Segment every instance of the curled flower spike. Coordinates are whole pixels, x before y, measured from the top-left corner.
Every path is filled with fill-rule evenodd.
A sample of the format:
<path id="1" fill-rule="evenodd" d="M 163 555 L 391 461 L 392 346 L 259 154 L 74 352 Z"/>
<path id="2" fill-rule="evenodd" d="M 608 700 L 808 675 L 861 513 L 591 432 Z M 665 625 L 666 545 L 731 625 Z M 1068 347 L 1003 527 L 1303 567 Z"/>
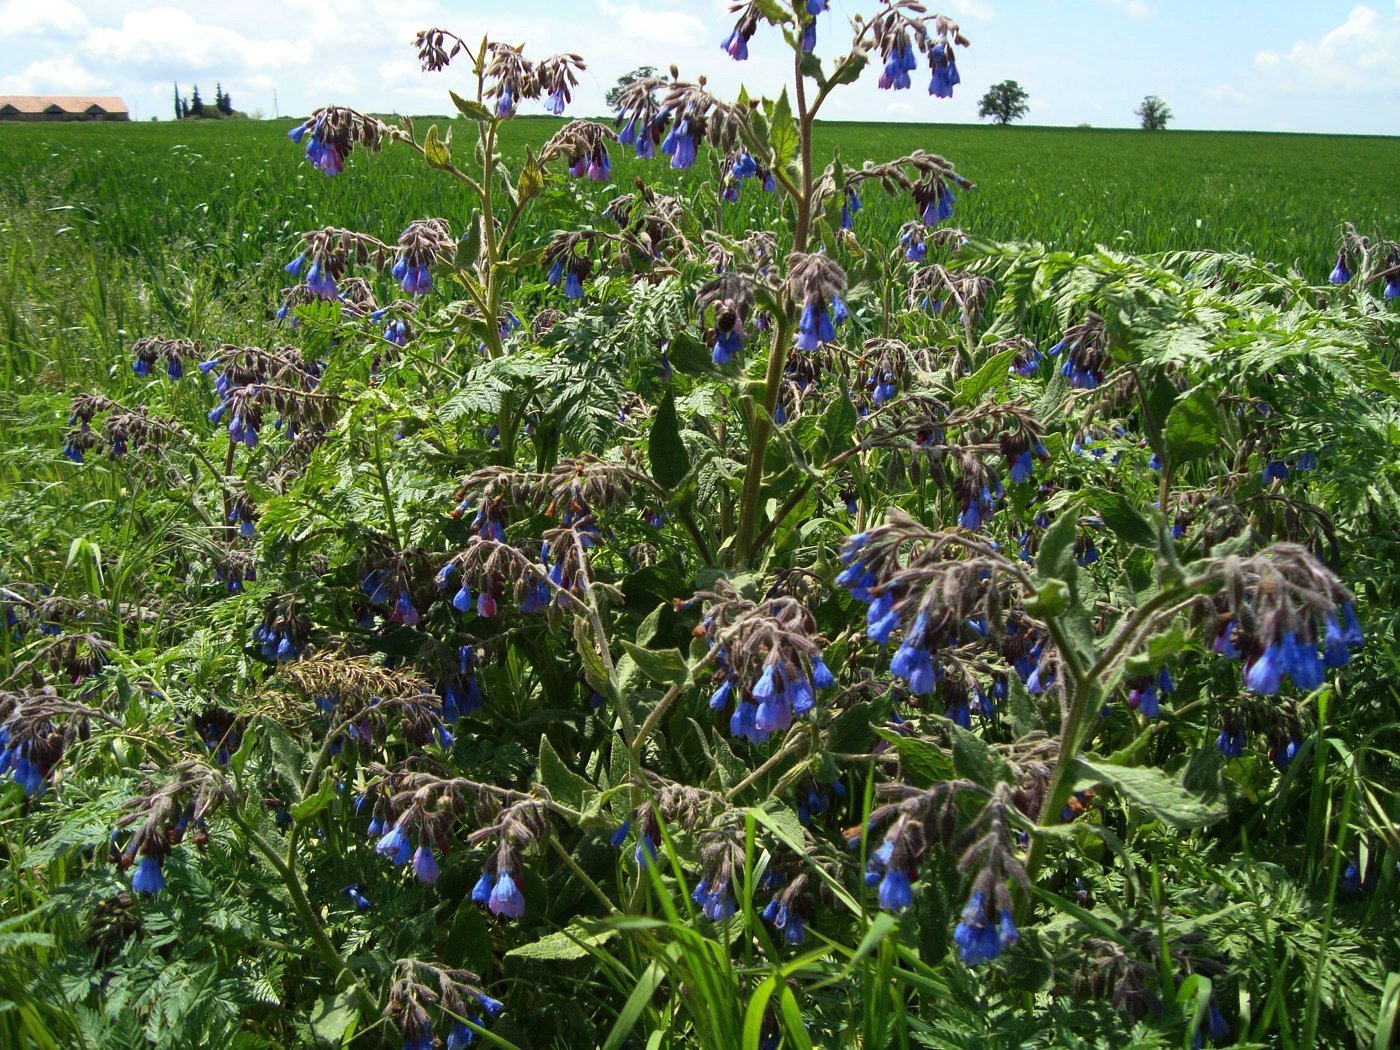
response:
<path id="1" fill-rule="evenodd" d="M 707 316 L 713 318 L 713 327 L 707 329 L 706 337 L 712 348 L 712 359 L 715 364 L 727 364 L 742 351 L 748 334 L 743 324 L 753 304 L 753 294 L 750 280 L 736 273 L 725 273 L 702 286 L 697 296 L 697 308 L 703 325 Z"/>
<path id="2" fill-rule="evenodd" d="M 1051 348 L 1049 356 L 1054 357 L 1063 353 L 1064 357 L 1060 374 L 1070 379 L 1071 386 L 1080 389 L 1095 389 L 1103 382 L 1109 362 L 1107 329 L 1102 317 L 1092 311 L 1087 313 L 1083 322 L 1068 329 L 1060 343 Z"/>
<path id="3" fill-rule="evenodd" d="M 289 130 L 288 135 L 294 143 L 300 144 L 305 140 L 305 158 L 328 177 L 338 175 L 343 169 L 344 160 L 357 145 L 377 153 L 389 132 L 387 125 L 377 119 L 343 107 L 331 107 L 317 109 L 306 122 Z"/>
<path id="4" fill-rule="evenodd" d="M 932 72 L 928 94 L 940 98 L 952 98 L 954 87 L 960 83 L 960 76 L 958 72 L 952 47 L 944 42 L 938 42 L 929 52 L 930 65 Z"/>
<path id="5" fill-rule="evenodd" d="M 493 914 L 510 918 L 519 918 L 525 912 L 525 898 L 517 887 L 510 870 L 503 870 L 498 875 L 490 892 L 488 900 L 488 910 Z"/>
<path id="6" fill-rule="evenodd" d="M 795 341 L 796 350 L 815 351 L 821 343 L 835 340 L 835 325 L 845 321 L 850 315 L 841 297 L 846 288 L 846 276 L 839 264 L 822 254 L 808 254 L 794 253 L 788 260 L 787 294 L 802 307 Z"/>
<path id="7" fill-rule="evenodd" d="M 806 607 L 794 597 L 783 596 L 770 598 L 757 605 L 727 594 L 709 593 L 699 595 L 711 601 L 703 626 L 698 630 L 706 636 L 720 668 L 710 700 L 711 709 L 722 710 L 732 701 L 736 704 L 730 720 L 730 734 L 761 745 L 774 733 L 786 732 L 794 718 L 806 715 L 815 706 L 816 678 L 834 685 L 834 677 L 821 659 L 821 643 L 814 634 L 815 622 Z"/>
<path id="8" fill-rule="evenodd" d="M 734 28 L 721 44 L 721 48 L 735 61 L 745 61 L 749 58 L 748 43 L 756 31 L 759 15 L 758 6 L 752 3 L 741 9 L 742 13 Z"/>
<path id="9" fill-rule="evenodd" d="M 973 892 L 961 915 L 954 933 L 954 940 L 960 959 L 971 968 L 994 959 L 1006 948 L 1016 943 L 1019 938 L 1008 903 L 995 904 L 985 900 L 983 892 L 979 890 Z"/>

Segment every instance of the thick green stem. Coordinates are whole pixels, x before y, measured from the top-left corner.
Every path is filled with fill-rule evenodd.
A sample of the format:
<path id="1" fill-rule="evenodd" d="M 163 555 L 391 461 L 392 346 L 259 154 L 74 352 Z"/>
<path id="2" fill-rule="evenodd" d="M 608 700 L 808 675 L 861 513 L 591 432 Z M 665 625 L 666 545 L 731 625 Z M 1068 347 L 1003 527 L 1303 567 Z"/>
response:
<path id="1" fill-rule="evenodd" d="M 232 818 L 250 842 L 267 860 L 278 873 L 287 889 L 295 911 L 301 920 L 324 962 L 339 976 L 347 970 L 346 963 L 333 944 L 311 906 L 299 879 L 267 841 L 247 822 L 235 814 Z"/>
<path id="2" fill-rule="evenodd" d="M 390 531 L 396 549 L 402 549 L 403 541 L 398 527 L 392 495 L 382 452 L 382 442 L 379 428 L 376 424 L 374 432 L 374 461 Z"/>
<path id="3" fill-rule="evenodd" d="M 736 565 L 747 568 L 753 560 L 754 550 L 753 541 L 757 527 L 767 445 L 772 431 L 772 416 L 775 411 L 785 368 L 789 338 L 786 316 L 780 315 L 775 324 L 765 382 L 763 413 L 754 412 L 750 432 L 750 445 L 742 492 L 740 517 L 736 538 Z"/>

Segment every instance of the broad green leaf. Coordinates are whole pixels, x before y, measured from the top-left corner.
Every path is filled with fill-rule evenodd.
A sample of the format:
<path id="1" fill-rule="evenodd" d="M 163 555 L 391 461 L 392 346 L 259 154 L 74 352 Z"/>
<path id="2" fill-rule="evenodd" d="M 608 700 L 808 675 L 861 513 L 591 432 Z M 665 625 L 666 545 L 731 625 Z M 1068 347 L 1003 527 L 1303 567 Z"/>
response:
<path id="1" fill-rule="evenodd" d="M 354 1034 L 360 1015 L 362 995 L 357 985 L 332 996 L 326 996 L 317 1000 L 310 1019 L 313 1033 L 319 1043 L 330 1046 L 344 1046 Z"/>
<path id="2" fill-rule="evenodd" d="M 1075 761 L 1074 773 L 1080 783 L 1107 785 L 1157 818 L 1176 827 L 1195 827 L 1207 825 L 1224 816 L 1223 808 L 1209 805 L 1183 787 L 1181 783 L 1163 771 L 1154 767 L 1132 767 L 1116 765 L 1104 761 L 1080 756 Z"/>
<path id="3" fill-rule="evenodd" d="M 645 674 L 654 681 L 664 685 L 683 684 L 689 680 L 690 670 L 679 649 L 653 650 L 645 649 L 624 639 L 622 646 Z"/>
<path id="4" fill-rule="evenodd" d="M 490 966 L 491 954 L 491 934 L 482 909 L 468 897 L 462 900 L 458 906 L 444 946 L 443 959 L 448 966 L 465 968 L 478 973 L 485 973 Z"/>
<path id="5" fill-rule="evenodd" d="M 953 778 L 955 774 L 954 763 L 949 755 L 922 739 L 905 737 L 894 731 L 879 726 L 875 732 L 896 748 L 908 779 L 917 786 L 924 787 Z"/>
<path id="6" fill-rule="evenodd" d="M 820 440 L 815 451 L 815 458 L 824 463 L 852 447 L 855 428 L 858 420 L 858 415 L 843 378 L 840 388 L 822 415 Z"/>
<path id="7" fill-rule="evenodd" d="M 648 453 L 653 477 L 662 488 L 673 489 L 679 485 L 689 470 L 689 456 L 680 434 L 675 404 L 674 390 L 668 390 L 658 409 L 652 425 L 648 446 Z"/>
<path id="8" fill-rule="evenodd" d="M 517 206 L 538 195 L 544 189 L 544 176 L 542 171 L 533 151 L 527 147 L 525 161 L 520 174 L 516 190 L 518 201 Z"/>
<path id="9" fill-rule="evenodd" d="M 477 121 L 488 121 L 492 119 L 492 113 L 486 106 L 481 103 L 464 98 L 453 91 L 448 91 L 456 107 L 461 114 L 469 119 Z"/>
<path id="10" fill-rule="evenodd" d="M 1077 517 L 1069 513 L 1062 513 L 1051 525 L 1042 538 L 1036 561 L 1036 574 L 1043 580 L 1059 580 L 1067 584 L 1072 591 L 1077 581 L 1078 568 L 1073 551 L 1077 540 Z"/>
<path id="11" fill-rule="evenodd" d="M 512 949 L 505 953 L 507 958 L 518 958 L 545 962 L 575 960 L 585 958 L 590 954 L 589 947 L 599 947 L 615 936 L 616 931 L 612 929 L 590 932 L 575 924 L 571 924 L 566 929 L 548 934 L 538 940 Z"/>
<path id="12" fill-rule="evenodd" d="M 593 793 L 597 790 L 589 781 L 570 770 L 558 755 L 547 736 L 541 736 L 537 774 L 539 781 L 555 799 L 577 809 L 582 805 L 585 794 Z"/>
<path id="13" fill-rule="evenodd" d="M 964 405 L 976 405 L 986 392 L 1008 384 L 1010 375 L 1009 368 L 1018 351 L 1012 349 L 997 354 L 988 359 L 977 371 L 958 383 L 955 398 L 956 403 Z"/>
<path id="14" fill-rule="evenodd" d="M 1103 520 L 1105 526 L 1121 539 L 1130 544 L 1146 548 L 1154 548 L 1157 543 L 1157 532 L 1153 525 L 1122 493 L 1097 488 L 1085 489 L 1084 497 L 1094 508 Z"/>
<path id="15" fill-rule="evenodd" d="M 1197 386 L 1179 397 L 1168 414 L 1164 434 L 1164 446 L 1170 463 L 1175 466 L 1210 455 L 1220 447 L 1221 433 L 1217 394 L 1208 387 Z"/>
<path id="16" fill-rule="evenodd" d="M 1009 765 L 988 743 L 972 732 L 955 724 L 951 726 L 952 734 L 953 767 L 958 774 L 990 790 L 998 783 L 1011 782 L 1013 778 Z"/>
<path id="17" fill-rule="evenodd" d="M 330 805 L 336 795 L 336 777 L 329 769 L 324 772 L 317 793 L 292 804 L 289 814 L 296 823 L 303 823 L 314 817 Z"/>
<path id="18" fill-rule="evenodd" d="M 769 105 L 768 119 L 769 127 L 769 142 L 771 151 L 770 166 L 776 168 L 785 168 L 795 156 L 799 143 L 799 133 L 796 121 L 793 116 L 785 87 L 778 99 Z"/>
<path id="19" fill-rule="evenodd" d="M 1036 703 L 1017 674 L 1012 674 L 1008 676 L 1008 697 L 1006 701 L 1006 711 L 1018 737 L 1046 728 Z"/>
<path id="20" fill-rule="evenodd" d="M 450 165 L 452 161 L 450 145 L 450 131 L 447 140 L 440 139 L 437 130 L 437 126 L 433 125 L 429 129 L 423 145 L 425 159 L 430 166 L 437 168 L 444 168 Z"/>

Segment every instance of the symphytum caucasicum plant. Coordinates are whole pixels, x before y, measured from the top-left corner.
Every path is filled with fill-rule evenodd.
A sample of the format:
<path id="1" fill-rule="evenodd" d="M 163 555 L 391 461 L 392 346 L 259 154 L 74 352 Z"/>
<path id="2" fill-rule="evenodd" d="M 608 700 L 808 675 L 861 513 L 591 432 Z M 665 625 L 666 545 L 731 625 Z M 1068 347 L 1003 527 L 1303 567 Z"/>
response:
<path id="1" fill-rule="evenodd" d="M 823 0 L 738 3 L 724 52 L 789 48 L 793 78 L 777 98 L 723 100 L 675 72 L 628 83 L 612 124 L 574 119 L 516 164 L 501 155 L 499 129 L 530 102 L 562 115 L 584 62 L 426 29 L 416 43 L 424 69 L 465 76 L 453 100 L 475 141 L 326 106 L 290 132 L 325 175 L 355 178 L 353 154 L 406 147 L 451 185 L 453 218 L 418 218 L 395 241 L 332 226 L 302 236 L 277 313 L 285 343 L 261 348 L 144 337 L 133 348 L 145 403 L 77 396 L 64 453 L 82 471 L 121 471 L 179 538 L 160 603 L 108 603 L 16 575 L 7 580 L 0 763 L 23 798 L 30 838 L 78 869 L 51 876 L 87 924 L 65 973 L 89 1004 L 72 1038 L 174 1040 L 237 1030 L 248 1045 L 585 1046 L 793 1047 L 1063 1043 L 1083 1037 L 1161 1045 L 1380 1029 L 1381 978 L 1349 949 L 1332 901 L 1393 877 L 1394 828 L 1329 719 L 1376 702 L 1353 667 L 1377 563 L 1346 545 L 1395 513 L 1394 382 L 1373 348 L 1396 344 L 1397 245 L 1345 228 L 1328 289 L 1235 255 L 1147 259 L 985 243 L 951 223 L 969 179 L 928 151 L 858 166 L 816 154 L 813 125 L 831 95 L 861 79 L 947 98 L 958 83 L 959 26 L 911 0 L 882 0 L 835 58 L 817 51 L 837 30 Z M 1237 867 L 1239 852 L 1288 837 L 1289 877 L 1330 879 L 1320 937 L 1339 962 L 1288 961 L 1252 984 L 1249 936 L 1216 913 L 1286 892 Z M 192 929 L 209 941 L 179 960 L 197 998 L 164 1013 L 150 976 Z M 100 578 L 101 551 L 76 543 L 68 564 Z M 261 1017 L 240 997 L 245 986 L 285 1011 Z M 1213 884 L 1181 858 L 1204 853 L 1223 874 Z M 613 177 L 622 156 L 642 161 L 629 187 Z"/>

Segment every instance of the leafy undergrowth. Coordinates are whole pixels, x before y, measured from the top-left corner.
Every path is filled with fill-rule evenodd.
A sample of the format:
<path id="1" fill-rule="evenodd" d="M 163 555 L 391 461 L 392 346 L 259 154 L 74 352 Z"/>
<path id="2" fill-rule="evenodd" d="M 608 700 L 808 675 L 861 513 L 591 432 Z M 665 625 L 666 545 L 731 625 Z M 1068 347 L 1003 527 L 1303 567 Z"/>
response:
<path id="1" fill-rule="evenodd" d="M 416 221 L 393 243 L 334 226 L 303 234 L 266 339 L 233 343 L 127 330 L 106 295 L 139 317 L 158 284 L 82 288 L 61 305 L 11 301 L 5 411 L 0 728 L 5 919 L 0 928 L 0 1030 L 9 1046 L 860 1046 L 1389 1045 L 1400 1003 L 1395 841 L 1397 401 L 1396 245 L 1346 229 L 1328 285 L 1246 255 L 1198 252 L 1149 257 L 987 241 L 951 224 L 966 181 L 951 161 L 923 153 L 856 168 L 812 162 L 813 119 L 831 90 L 919 45 L 945 84 L 957 26 L 889 2 L 842 59 L 799 62 L 802 91 L 733 107 L 686 81 L 641 81 L 625 95 L 618 129 L 576 120 L 518 161 L 497 149 L 515 99 L 550 96 L 577 68 L 569 55 L 533 65 L 497 45 L 458 49 L 488 90 L 457 102 L 476 143 L 328 106 L 299 135 L 308 162 L 335 174 L 352 151 L 403 150 L 461 196 L 455 218 Z M 622 147 L 683 167 L 698 152 L 720 177 L 690 201 L 643 184 L 621 198 L 598 187 Z M 77 324 L 95 337 L 87 356 L 45 355 Z M 752 17 L 801 27 L 810 17 L 760 2 Z M 456 38 L 425 34 L 424 63 L 439 66 Z M 230 325 L 248 299 L 214 296 Z"/>

